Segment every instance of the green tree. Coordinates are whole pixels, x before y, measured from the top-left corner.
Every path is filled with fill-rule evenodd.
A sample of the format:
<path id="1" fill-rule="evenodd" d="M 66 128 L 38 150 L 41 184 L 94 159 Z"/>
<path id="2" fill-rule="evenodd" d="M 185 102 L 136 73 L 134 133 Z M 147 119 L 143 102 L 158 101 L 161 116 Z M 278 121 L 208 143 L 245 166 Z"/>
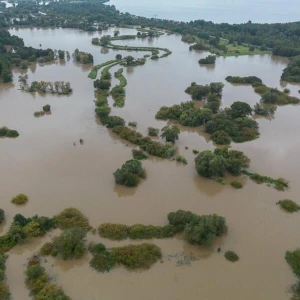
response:
<path id="1" fill-rule="evenodd" d="M 233 118 L 235 119 L 248 116 L 249 115 L 251 115 L 252 111 L 252 109 L 250 105 L 244 102 L 238 101 L 236 101 L 230 106 L 232 115 Z"/>
<path id="2" fill-rule="evenodd" d="M 175 142 L 175 140 L 178 140 L 180 132 L 180 130 L 177 126 L 173 125 L 174 126 L 167 126 L 163 127 L 161 131 L 162 131 L 161 137 L 166 139 L 167 142 Z"/>
<path id="3" fill-rule="evenodd" d="M 227 160 L 222 156 L 218 155 L 217 155 L 213 152 L 209 150 L 205 150 L 200 153 L 195 159 L 195 166 L 197 171 L 199 175 L 210 178 L 218 177 L 219 176 L 223 176 L 228 166 Z"/>
<path id="4" fill-rule="evenodd" d="M 63 259 L 73 258 L 77 258 L 81 257 L 84 253 L 85 252 L 85 248 L 84 243 L 85 243 L 86 231 L 80 228 L 71 228 L 63 231 L 61 235 L 53 239 L 53 245 L 55 250 L 61 255 Z"/>

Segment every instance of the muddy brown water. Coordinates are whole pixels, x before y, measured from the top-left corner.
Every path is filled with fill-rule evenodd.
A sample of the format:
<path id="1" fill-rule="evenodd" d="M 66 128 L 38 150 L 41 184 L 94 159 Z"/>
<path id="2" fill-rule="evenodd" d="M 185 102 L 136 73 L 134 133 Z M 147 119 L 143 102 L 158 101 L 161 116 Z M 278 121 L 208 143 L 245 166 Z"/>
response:
<path id="1" fill-rule="evenodd" d="M 257 140 L 242 144 L 232 144 L 233 148 L 244 151 L 252 160 L 250 170 L 274 177 L 284 177 L 290 181 L 291 189 L 282 193 L 264 185 L 257 185 L 246 178 L 241 178 L 246 184 L 242 190 L 235 190 L 228 184 L 223 186 L 213 181 L 199 177 L 195 172 L 192 149 L 213 149 L 213 144 L 198 129 L 184 128 L 176 145 L 189 162 L 187 166 L 154 157 L 144 162 L 148 178 L 136 188 L 131 189 L 115 185 L 112 173 L 126 160 L 131 158 L 131 147 L 119 139 L 100 124 L 94 116 L 93 80 L 86 78 L 92 66 L 79 66 L 71 60 L 63 64 L 59 62 L 47 65 L 32 65 L 28 71 L 29 80 L 70 81 L 74 91 L 71 96 L 43 95 L 26 93 L 19 90 L 18 79 L 21 70 L 14 70 L 14 83 L 0 85 L 0 124 L 19 131 L 20 135 L 17 139 L 0 139 L 1 195 L 1 207 L 6 211 L 7 221 L 0 230 L 5 234 L 16 212 L 29 217 L 35 214 L 51 216 L 70 206 L 78 208 L 89 218 L 91 225 L 95 227 L 104 222 L 112 222 L 130 224 L 138 223 L 162 225 L 167 223 L 166 213 L 179 209 L 187 209 L 199 214 L 218 213 L 226 218 L 229 230 L 227 235 L 216 240 L 211 248 L 189 246 L 180 238 L 150 241 L 161 247 L 164 255 L 163 262 L 156 263 L 150 270 L 139 272 L 130 272 L 120 267 L 107 274 L 99 274 L 88 267 L 89 255 L 78 261 L 62 261 L 50 258 L 45 264 L 47 271 L 73 300 L 162 299 L 177 299 L 274 300 L 290 299 L 285 289 L 296 280 L 284 258 L 285 251 L 300 246 L 298 230 L 300 223 L 300 214 L 286 214 L 275 204 L 279 199 L 288 198 L 299 202 L 300 187 L 298 183 L 300 137 L 298 133 L 300 106 L 279 107 L 273 120 L 258 119 L 261 136 Z M 161 128 L 167 123 L 155 120 L 154 116 L 160 106 L 178 103 L 191 99 L 183 90 L 193 81 L 202 84 L 219 81 L 225 83 L 222 104 L 224 108 L 239 99 L 253 105 L 260 99 L 250 86 L 234 86 L 225 82 L 225 76 L 232 75 L 246 76 L 253 75 L 260 77 L 267 85 L 282 88 L 279 81 L 282 70 L 287 64 L 287 60 L 267 55 L 218 58 L 214 68 L 199 67 L 197 61 L 208 53 L 188 51 L 188 45 L 181 42 L 179 36 L 171 35 L 143 41 L 119 41 L 115 43 L 166 47 L 174 52 L 169 57 L 156 61 L 148 60 L 144 66 L 123 70 L 127 80 L 125 108 L 112 108 L 112 113 L 138 123 L 137 130 L 146 135 L 148 125 Z M 98 33 L 87 33 L 69 29 L 11 29 L 10 33 L 23 37 L 27 46 L 61 49 L 73 52 L 75 48 L 93 53 L 96 65 L 112 58 L 118 53 L 126 55 L 125 51 L 104 51 L 99 47 L 91 45 L 91 38 L 102 35 Z M 44 241 L 51 238 L 56 232 L 51 232 L 46 237 L 31 244 L 11 249 L 7 265 L 8 282 L 14 299 L 30 299 L 24 283 L 24 269 L 28 257 L 38 250 Z M 177 259 L 169 255 L 195 254 L 199 259 L 192 262 L 190 266 L 177 266 Z M 26 193 L 30 200 L 25 206 L 17 207 L 10 203 L 10 198 L 19 193 Z M 236 251 L 240 257 L 240 261 L 234 264 L 227 262 L 222 254 L 229 249 Z M 52 114 L 37 118 L 33 117 L 33 112 L 41 109 L 44 104 L 51 104 Z M 110 246 L 129 244 L 130 240 L 119 243 L 113 242 L 91 235 L 90 240 L 101 241 Z M 288 84 L 292 95 L 298 96 L 299 86 Z M 121 34 L 133 33 L 131 29 L 120 29 Z M 137 57 L 142 57 L 145 53 L 130 52 Z M 222 247 L 222 253 L 217 253 L 217 247 Z M 80 146 L 79 138 L 84 139 L 84 144 Z M 111 29 L 103 34 L 113 33 Z M 225 180 L 229 182 L 233 179 L 229 177 Z"/>

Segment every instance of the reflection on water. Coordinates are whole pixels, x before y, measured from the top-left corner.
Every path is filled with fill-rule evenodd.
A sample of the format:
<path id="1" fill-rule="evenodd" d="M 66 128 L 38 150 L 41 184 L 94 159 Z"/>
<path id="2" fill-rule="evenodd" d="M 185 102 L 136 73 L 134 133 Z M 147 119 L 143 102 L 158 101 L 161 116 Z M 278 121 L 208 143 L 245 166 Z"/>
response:
<path id="1" fill-rule="evenodd" d="M 296 215 L 283 214 L 275 203 L 282 198 L 298 199 L 300 188 L 297 183 L 299 170 L 299 106 L 278 107 L 274 120 L 258 119 L 261 134 L 259 139 L 247 143 L 231 145 L 235 149 L 243 151 L 251 158 L 251 171 L 274 177 L 284 177 L 290 181 L 291 189 L 282 193 L 263 185 L 257 185 L 246 178 L 227 177 L 225 186 L 197 175 L 195 170 L 193 149 L 202 150 L 213 149 L 213 144 L 199 128 L 182 128 L 180 138 L 176 143 L 180 153 L 187 158 L 188 164 L 184 166 L 168 160 L 151 158 L 143 162 L 148 177 L 135 189 L 115 185 L 113 174 L 125 161 L 132 158 L 131 147 L 100 124 L 94 114 L 94 99 L 93 81 L 87 77 L 92 65 L 81 66 L 71 61 L 41 65 L 32 63 L 28 70 L 29 80 L 70 81 L 74 93 L 68 97 L 63 96 L 31 94 L 20 91 L 18 83 L 19 70 L 14 69 L 14 83 L 0 85 L 0 124 L 19 130 L 20 136 L 16 139 L 0 139 L 1 195 L 1 208 L 5 209 L 7 224 L 11 224 L 14 214 L 22 212 L 23 216 L 41 215 L 52 216 L 67 207 L 76 207 L 86 215 L 94 228 L 105 222 L 132 224 L 139 223 L 160 225 L 167 224 L 167 213 L 179 209 L 191 210 L 199 214 L 218 213 L 226 218 L 228 225 L 228 234 L 217 241 L 210 250 L 187 245 L 181 238 L 152 241 L 162 248 L 163 254 L 199 252 L 207 254 L 208 259 L 197 260 L 188 268 L 177 267 L 174 261 L 159 263 L 146 272 L 138 273 L 119 268 L 107 274 L 99 274 L 90 268 L 87 256 L 81 261 L 55 263 L 45 267 L 72 299 L 113 299 L 161 299 L 162 293 L 165 299 L 256 299 L 288 299 L 284 289 L 294 281 L 293 274 L 284 260 L 285 251 L 299 246 L 298 231 L 300 220 Z M 112 107 L 112 115 L 122 116 L 126 121 L 136 121 L 138 131 L 145 135 L 149 126 L 161 128 L 169 122 L 155 120 L 155 115 L 160 106 L 169 106 L 191 99 L 184 91 L 194 80 L 199 84 L 221 81 L 225 84 L 221 106 L 226 107 L 237 101 L 246 101 L 252 106 L 261 99 L 250 86 L 235 86 L 224 81 L 227 76 L 256 76 L 261 78 L 266 85 L 282 89 L 279 80 L 283 69 L 287 64 L 286 60 L 268 55 L 218 58 L 214 70 L 199 66 L 198 60 L 207 54 L 188 50 L 188 46 L 180 41 L 180 35 L 166 35 L 151 40 L 152 46 L 167 47 L 173 54 L 157 61 L 148 60 L 144 66 L 126 69 L 124 73 L 128 81 L 125 108 Z M 99 32 L 87 33 L 69 29 L 10 29 L 11 33 L 23 37 L 27 46 L 62 49 L 72 53 L 76 48 L 93 54 L 95 65 L 114 58 L 117 53 L 126 56 L 129 52 L 111 50 L 106 54 L 101 53 L 101 48 L 91 44 L 92 37 L 102 37 Z M 26 299 L 27 291 L 24 284 L 23 265 L 32 252 L 38 250 L 39 244 L 23 251 L 13 250 L 7 265 L 7 274 L 14 299 Z M 221 253 L 216 252 L 219 246 L 225 251 L 229 249 L 236 251 L 242 259 L 234 265 L 227 262 Z M 9 202 L 16 193 L 26 193 L 31 200 L 21 210 Z M 40 110 L 44 104 L 51 104 L 52 115 L 46 118 L 33 118 L 33 112 Z M 149 46 L 149 40 L 117 41 L 120 44 Z M 235 190 L 229 184 L 233 179 L 246 183 L 243 189 Z M 286 84 L 293 96 L 298 96 L 299 85 Z M 95 240 L 103 242 L 109 246 L 122 244 L 105 240 L 95 236 Z M 130 29 L 120 29 L 120 34 L 132 34 L 137 31 Z M 135 57 L 143 57 L 144 53 L 132 52 Z M 84 147 L 78 144 L 80 138 L 84 139 Z M 120 66 L 116 66 L 111 69 L 112 75 Z M 112 29 L 101 34 L 114 34 Z M 9 228 L 6 224 L 3 233 Z M 114 77 L 112 85 L 117 83 Z"/>

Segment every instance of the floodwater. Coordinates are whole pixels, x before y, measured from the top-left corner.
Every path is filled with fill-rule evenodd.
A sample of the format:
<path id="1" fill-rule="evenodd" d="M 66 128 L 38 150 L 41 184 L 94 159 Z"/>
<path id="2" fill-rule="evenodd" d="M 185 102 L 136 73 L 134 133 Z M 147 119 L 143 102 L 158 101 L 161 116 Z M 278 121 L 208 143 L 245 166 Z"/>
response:
<path id="1" fill-rule="evenodd" d="M 228 184 L 223 186 L 213 181 L 199 177 L 195 171 L 193 150 L 213 149 L 213 144 L 197 129 L 183 128 L 177 145 L 180 153 L 187 157 L 188 165 L 184 166 L 171 161 L 153 158 L 143 162 L 148 178 L 134 189 L 114 185 L 113 172 L 131 157 L 131 145 L 121 140 L 100 124 L 94 114 L 93 81 L 87 77 L 91 67 L 78 65 L 71 60 L 45 65 L 32 65 L 28 71 L 29 80 L 69 80 L 74 91 L 71 96 L 40 95 L 21 92 L 18 85 L 19 70 L 14 70 L 14 84 L 2 84 L 0 88 L 0 124 L 19 131 L 18 139 L 0 139 L 1 197 L 1 207 L 6 211 L 7 221 L 2 230 L 6 232 L 15 214 L 51 216 L 70 206 L 80 209 L 88 218 L 93 228 L 104 222 L 131 224 L 138 223 L 162 225 L 167 223 L 166 213 L 180 209 L 190 210 L 199 214 L 209 214 L 216 213 L 225 217 L 229 228 L 227 235 L 217 239 L 211 248 L 191 246 L 184 242 L 181 237 L 150 241 L 161 247 L 164 256 L 163 263 L 157 263 L 149 270 L 141 272 L 129 272 L 121 267 L 106 274 L 100 274 L 90 269 L 88 253 L 83 259 L 66 262 L 50 258 L 45 265 L 48 272 L 73 300 L 106 300 L 174 299 L 275 300 L 290 299 L 285 289 L 297 280 L 284 259 L 286 250 L 292 250 L 300 246 L 299 228 L 300 224 L 299 214 L 286 214 L 275 204 L 278 200 L 286 198 L 299 201 L 300 187 L 298 183 L 299 166 L 298 151 L 300 144 L 298 129 L 300 125 L 299 106 L 278 107 L 274 120 L 258 119 L 261 134 L 258 140 L 242 144 L 232 144 L 233 148 L 244 151 L 252 160 L 250 170 L 276 178 L 283 177 L 289 180 L 291 189 L 282 193 L 264 185 L 257 185 L 246 178 L 241 178 L 246 184 L 242 190 L 235 190 Z M 112 114 L 138 123 L 137 130 L 146 135 L 148 125 L 161 128 L 168 122 L 154 120 L 159 107 L 191 100 L 184 90 L 193 81 L 202 84 L 219 81 L 225 84 L 222 102 L 224 108 L 239 99 L 253 105 L 260 99 L 250 86 L 234 86 L 225 82 L 227 75 L 258 76 L 269 86 L 283 88 L 279 81 L 282 70 L 287 64 L 287 60 L 269 55 L 218 58 L 215 67 L 200 67 L 197 61 L 208 53 L 188 51 L 188 45 L 180 41 L 180 36 L 168 35 L 157 38 L 135 41 L 122 41 L 117 43 L 168 47 L 173 54 L 157 61 L 148 60 L 146 65 L 123 70 L 127 80 L 125 108 L 112 108 Z M 91 44 L 91 39 L 100 33 L 87 33 L 69 29 L 11 29 L 10 33 L 23 37 L 27 46 L 61 49 L 73 52 L 75 48 L 92 53 L 96 64 L 112 59 L 118 53 L 126 55 L 125 51 L 105 50 Z M 30 300 L 24 281 L 25 264 L 30 255 L 39 249 L 43 242 L 57 233 L 51 232 L 42 240 L 11 250 L 7 265 L 7 277 L 14 299 Z M 169 256 L 181 253 L 194 255 L 199 258 L 188 266 L 177 266 L 177 260 Z M 9 200 L 18 193 L 26 193 L 30 198 L 24 207 L 14 207 Z M 229 249 L 236 251 L 240 257 L 240 261 L 234 264 L 227 262 L 222 254 Z M 51 104 L 52 114 L 37 118 L 33 117 L 33 112 L 41 109 L 44 104 Z M 100 241 L 109 246 L 128 244 L 129 240 L 121 243 L 113 242 L 91 235 L 88 240 Z M 292 94 L 297 97 L 299 86 L 287 84 Z M 133 33 L 134 29 L 120 29 L 121 34 Z M 129 52 L 132 56 L 141 57 L 146 53 Z M 222 253 L 217 253 L 217 247 L 222 247 Z M 80 146 L 79 138 L 84 139 L 84 144 Z M 113 29 L 102 34 L 112 34 Z"/>
<path id="2" fill-rule="evenodd" d="M 122 12 L 128 12 L 135 15 L 151 18 L 167 19 L 172 20 L 188 22 L 194 20 L 203 19 L 207 21 L 212 21 L 216 23 L 227 23 L 231 24 L 238 23 L 245 23 L 250 20 L 255 23 L 271 23 L 294 22 L 299 21 L 300 5 L 299 0 L 289 0 L 288 2 L 283 0 L 195 0 L 189 0 L 185 1 L 179 0 L 166 0 L 162 1 L 156 0 L 110 0 L 106 5 L 113 5 Z"/>

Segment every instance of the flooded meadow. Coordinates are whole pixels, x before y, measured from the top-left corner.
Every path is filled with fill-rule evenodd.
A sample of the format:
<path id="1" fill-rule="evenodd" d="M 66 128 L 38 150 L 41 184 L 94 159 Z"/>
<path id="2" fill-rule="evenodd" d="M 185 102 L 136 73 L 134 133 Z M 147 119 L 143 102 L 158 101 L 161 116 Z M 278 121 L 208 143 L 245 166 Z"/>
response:
<path id="1" fill-rule="evenodd" d="M 246 184 L 242 190 L 233 189 L 229 183 L 235 177 L 225 176 L 226 186 L 199 176 L 195 171 L 193 148 L 201 151 L 214 148 L 214 144 L 201 129 L 180 126 L 181 134 L 176 144 L 179 153 L 187 157 L 188 165 L 183 165 L 169 160 L 152 157 L 143 162 L 148 177 L 135 189 L 114 184 L 113 172 L 132 156 L 130 151 L 136 147 L 121 139 L 100 123 L 94 112 L 95 106 L 93 80 L 87 77 L 93 65 L 80 65 L 72 59 L 43 64 L 32 63 L 27 70 L 13 69 L 14 83 L 0 85 L 0 123 L 21 133 L 17 139 L 0 139 L 1 207 L 6 213 L 6 221 L 0 230 L 6 233 L 15 214 L 20 213 L 27 217 L 37 214 L 50 217 L 69 207 L 76 207 L 85 214 L 94 228 L 105 222 L 120 223 L 129 225 L 138 223 L 160 225 L 167 224 L 167 214 L 178 209 L 190 210 L 198 214 L 217 214 L 225 217 L 228 225 L 228 233 L 215 241 L 211 247 L 188 245 L 180 234 L 174 238 L 150 241 L 162 248 L 163 259 L 147 271 L 132 272 L 120 267 L 106 274 L 98 273 L 89 266 L 90 253 L 78 260 L 64 261 L 57 258 L 47 258 L 46 270 L 73 300 L 166 299 L 282 300 L 291 298 L 286 289 L 297 280 L 284 258 L 285 252 L 300 247 L 299 224 L 299 214 L 287 214 L 275 204 L 281 199 L 291 199 L 297 202 L 300 189 L 298 182 L 299 172 L 300 122 L 298 105 L 279 106 L 273 119 L 258 118 L 260 137 L 254 141 L 231 145 L 233 149 L 242 151 L 252 160 L 248 170 L 275 178 L 282 177 L 289 181 L 290 190 L 280 192 L 264 184 L 258 185 L 244 176 L 239 177 Z M 235 101 L 245 101 L 252 106 L 261 99 L 251 86 L 233 85 L 224 81 L 227 76 L 258 76 L 268 87 L 289 88 L 292 96 L 299 96 L 300 85 L 284 84 L 279 81 L 282 71 L 287 65 L 287 59 L 266 55 L 231 57 L 218 57 L 215 66 L 200 66 L 197 60 L 207 56 L 207 52 L 189 51 L 189 45 L 182 42 L 180 35 L 164 35 L 157 38 L 116 41 L 120 45 L 132 45 L 169 48 L 173 54 L 156 61 L 148 59 L 144 66 L 123 68 L 127 80 L 125 106 L 121 108 L 113 107 L 113 100 L 109 98 L 112 114 L 137 123 L 137 131 L 146 136 L 149 125 L 160 129 L 170 122 L 156 120 L 155 115 L 159 108 L 192 100 L 184 91 L 191 83 L 206 84 L 219 81 L 224 83 L 222 107 L 228 107 Z M 115 27 L 106 31 L 89 33 L 70 29 L 10 28 L 10 33 L 23 38 L 26 46 L 49 48 L 74 52 L 75 48 L 93 54 L 95 65 L 115 58 L 118 53 L 142 58 L 145 53 L 107 49 L 91 44 L 92 38 L 114 33 Z M 13 299 L 31 299 L 23 279 L 27 259 L 40 248 L 43 243 L 57 232 L 53 231 L 30 244 L 16 247 L 9 252 L 6 272 Z M 23 92 L 20 88 L 17 77 L 25 72 L 29 75 L 29 81 L 69 81 L 74 92 L 66 96 Z M 127 240 L 120 242 L 114 242 L 89 234 L 88 241 L 102 242 L 109 247 L 141 242 Z M 9 201 L 18 193 L 26 193 L 30 199 L 26 205 L 19 207 Z M 234 264 L 226 261 L 223 254 L 227 249 L 239 253 L 240 261 Z M 52 113 L 36 119 L 32 114 L 40 109 L 50 103 Z M 120 35 L 136 34 L 136 29 L 120 28 Z M 119 67 L 115 66 L 111 70 L 112 75 Z M 112 88 L 118 81 L 112 78 Z M 79 139 L 85 140 L 81 146 Z M 216 252 L 221 247 L 221 253 Z"/>

